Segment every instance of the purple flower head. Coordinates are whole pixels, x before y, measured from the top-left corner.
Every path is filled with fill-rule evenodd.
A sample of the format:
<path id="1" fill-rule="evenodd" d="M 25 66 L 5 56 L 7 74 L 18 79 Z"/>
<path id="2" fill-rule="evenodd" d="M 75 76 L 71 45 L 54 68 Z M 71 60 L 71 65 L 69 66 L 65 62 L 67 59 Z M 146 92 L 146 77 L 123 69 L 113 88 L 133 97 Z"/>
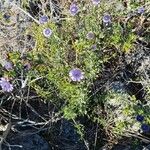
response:
<path id="1" fill-rule="evenodd" d="M 89 33 L 88 31 L 87 38 L 87 39 L 91 40 L 94 39 L 95 36 L 93 32 L 91 30 Z"/>
<path id="2" fill-rule="evenodd" d="M 52 30 L 48 28 L 47 28 L 43 30 L 43 33 L 45 37 L 50 37 L 52 33 Z"/>
<path id="3" fill-rule="evenodd" d="M 30 63 L 26 63 L 25 65 L 24 63 L 24 69 L 26 70 L 30 70 L 31 66 L 31 64 Z"/>
<path id="4" fill-rule="evenodd" d="M 92 50 L 96 50 L 97 49 L 97 45 L 95 44 L 94 43 L 91 47 Z"/>
<path id="5" fill-rule="evenodd" d="M 9 70 L 13 69 L 12 64 L 11 62 L 5 62 L 4 67 L 5 69 L 9 71 Z"/>
<path id="6" fill-rule="evenodd" d="M 44 15 L 45 16 L 41 16 L 39 19 L 39 22 L 42 24 L 46 23 L 47 21 L 48 23 L 48 17 Z"/>
<path id="7" fill-rule="evenodd" d="M 145 132 L 149 132 L 150 130 L 150 126 L 146 124 L 142 124 L 141 127 L 142 131 Z"/>
<path id="8" fill-rule="evenodd" d="M 10 20 L 11 17 L 10 14 L 5 13 L 3 16 L 3 19 L 4 17 L 6 21 L 7 19 L 7 21 Z"/>
<path id="9" fill-rule="evenodd" d="M 0 85 L 3 91 L 8 92 L 14 91 L 13 90 L 13 85 L 9 83 L 9 81 L 5 78 L 1 78 L 0 83 Z"/>
<path id="10" fill-rule="evenodd" d="M 98 5 L 100 2 L 100 0 L 92 0 L 92 2 L 94 5 Z"/>
<path id="11" fill-rule="evenodd" d="M 77 5 L 75 4 L 71 4 L 70 8 L 70 12 L 72 16 L 76 15 L 77 14 L 79 9 Z"/>
<path id="12" fill-rule="evenodd" d="M 109 14 L 105 14 L 103 17 L 103 22 L 106 23 L 110 23 L 111 21 L 111 16 Z"/>
<path id="13" fill-rule="evenodd" d="M 138 8 L 137 12 L 140 14 L 143 14 L 145 10 L 144 7 L 139 7 L 141 8 Z"/>
<path id="14" fill-rule="evenodd" d="M 141 115 L 137 115 L 136 118 L 137 121 L 142 122 L 144 120 L 144 116 Z"/>
<path id="15" fill-rule="evenodd" d="M 84 78 L 84 74 L 80 69 L 76 68 L 74 69 L 72 69 L 69 73 L 69 75 L 72 81 L 80 81 Z"/>

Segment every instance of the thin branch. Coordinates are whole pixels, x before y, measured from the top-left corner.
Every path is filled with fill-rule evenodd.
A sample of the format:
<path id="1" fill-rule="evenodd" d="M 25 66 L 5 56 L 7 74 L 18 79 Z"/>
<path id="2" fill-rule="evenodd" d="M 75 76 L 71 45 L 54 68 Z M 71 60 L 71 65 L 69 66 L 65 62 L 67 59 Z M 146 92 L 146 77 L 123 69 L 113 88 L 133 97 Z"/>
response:
<path id="1" fill-rule="evenodd" d="M 19 10 L 25 14 L 38 24 L 40 25 L 40 22 L 32 16 L 27 12 L 21 8 L 19 7 L 15 4 L 12 5 L 17 8 Z"/>

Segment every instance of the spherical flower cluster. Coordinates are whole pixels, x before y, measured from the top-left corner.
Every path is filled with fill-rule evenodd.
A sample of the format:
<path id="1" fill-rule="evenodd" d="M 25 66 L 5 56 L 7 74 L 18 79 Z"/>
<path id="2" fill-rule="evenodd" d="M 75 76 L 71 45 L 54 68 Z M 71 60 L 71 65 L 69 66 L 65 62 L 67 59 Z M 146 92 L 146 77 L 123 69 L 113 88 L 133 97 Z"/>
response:
<path id="1" fill-rule="evenodd" d="M 143 14 L 145 10 L 144 7 L 139 7 L 141 8 L 138 8 L 137 12 L 140 14 Z"/>
<path id="2" fill-rule="evenodd" d="M 4 17 L 6 21 L 7 19 L 7 21 L 10 20 L 11 17 L 10 14 L 5 13 L 3 16 L 3 19 Z"/>
<path id="3" fill-rule="evenodd" d="M 3 91 L 8 92 L 14 91 L 13 90 L 13 85 L 9 83 L 8 79 L 4 78 L 1 78 L 0 83 L 0 85 Z"/>
<path id="4" fill-rule="evenodd" d="M 87 38 L 87 39 L 91 40 L 94 39 L 95 36 L 93 32 L 91 30 L 89 33 L 88 31 Z"/>
<path id="5" fill-rule="evenodd" d="M 141 127 L 142 131 L 145 132 L 149 132 L 150 130 L 150 126 L 146 124 L 142 124 Z"/>
<path id="6" fill-rule="evenodd" d="M 77 5 L 75 4 L 71 4 L 70 7 L 70 13 L 73 17 L 74 16 L 78 13 L 79 9 Z"/>
<path id="7" fill-rule="evenodd" d="M 48 38 L 52 35 L 52 30 L 49 28 L 47 28 L 43 30 L 43 35 Z"/>
<path id="8" fill-rule="evenodd" d="M 110 23 L 111 21 L 111 16 L 109 14 L 105 14 L 103 17 L 103 19 L 102 19 L 104 23 Z"/>
<path id="9" fill-rule="evenodd" d="M 9 71 L 9 70 L 13 69 L 12 64 L 12 63 L 7 61 L 6 63 L 5 61 L 4 67 L 5 69 Z"/>
<path id="10" fill-rule="evenodd" d="M 97 49 L 97 45 L 95 44 L 94 43 L 91 47 L 92 50 L 96 50 Z"/>
<path id="11" fill-rule="evenodd" d="M 48 18 L 45 14 L 43 17 L 42 15 L 39 19 L 39 21 L 42 25 L 43 24 L 48 22 Z"/>
<path id="12" fill-rule="evenodd" d="M 137 121 L 142 122 L 144 120 L 144 116 L 141 115 L 137 115 L 136 118 Z"/>
<path id="13" fill-rule="evenodd" d="M 92 0 L 92 2 L 94 5 L 98 5 L 100 2 L 100 0 Z"/>
<path id="14" fill-rule="evenodd" d="M 30 70 L 31 66 L 31 64 L 29 63 L 25 63 L 24 66 L 25 71 L 26 70 Z"/>
<path id="15" fill-rule="evenodd" d="M 69 75 L 72 81 L 80 81 L 84 78 L 84 74 L 80 69 L 76 68 L 74 69 L 72 69 L 69 73 Z"/>

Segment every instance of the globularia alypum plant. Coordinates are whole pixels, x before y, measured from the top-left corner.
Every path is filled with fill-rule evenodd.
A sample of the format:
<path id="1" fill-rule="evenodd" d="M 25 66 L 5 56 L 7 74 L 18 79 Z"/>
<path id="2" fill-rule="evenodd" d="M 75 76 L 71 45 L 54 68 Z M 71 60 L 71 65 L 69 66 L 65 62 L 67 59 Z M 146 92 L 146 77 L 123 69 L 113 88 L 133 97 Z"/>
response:
<path id="1" fill-rule="evenodd" d="M 32 86 L 40 96 L 52 102 L 57 104 L 61 103 L 61 111 L 66 119 L 74 119 L 79 116 L 83 116 L 87 114 L 87 107 L 89 107 L 88 102 L 90 94 L 89 88 L 100 74 L 103 70 L 103 64 L 123 53 L 127 53 L 135 50 L 134 43 L 138 35 L 134 32 L 135 22 L 131 15 L 138 18 L 143 16 L 144 11 L 144 7 L 139 7 L 138 2 L 131 3 L 126 8 L 121 1 L 116 0 L 112 1 L 98 0 L 93 0 L 89 1 L 81 2 L 80 1 L 69 4 L 69 7 L 63 9 L 63 18 L 60 19 L 60 24 L 50 21 L 50 16 L 46 14 L 40 15 L 39 19 L 27 29 L 26 34 L 29 34 L 35 38 L 35 46 L 33 50 L 27 53 L 26 57 L 31 63 L 26 65 L 28 70 L 27 75 L 28 80 L 27 85 Z M 114 109 L 108 106 L 113 104 L 117 109 L 114 111 L 123 111 L 122 115 L 126 114 L 131 116 L 128 119 L 130 119 L 136 115 L 135 110 L 137 105 L 135 101 L 129 105 L 126 97 L 124 100 L 124 95 L 111 93 L 114 99 L 107 98 L 106 106 L 110 115 Z M 3 91 L 10 92 L 13 90 L 13 86 L 7 78 L 2 78 L 0 83 Z M 126 121 L 121 122 L 118 120 L 115 121 L 114 131 L 121 133 L 126 128 Z M 19 66 L 20 63 L 16 61 L 18 57 L 13 59 L 20 54 L 12 52 L 10 56 L 11 61 Z M 5 64 L 6 70 L 11 70 L 12 67 L 10 61 Z M 116 98 L 119 100 L 116 106 L 114 105 Z M 143 120 L 142 116 L 138 116 L 137 120 Z M 141 111 L 137 114 L 142 115 L 144 111 Z M 135 124 L 133 120 L 128 122 Z M 125 117 L 118 116 L 121 119 Z M 109 92 L 106 97 L 110 96 Z M 14 73 L 12 77 L 15 77 Z M 122 106 L 119 104 L 125 104 Z M 118 113 L 114 113 L 116 116 Z"/>
<path id="2" fill-rule="evenodd" d="M 44 92 L 48 93 L 44 96 L 52 100 L 52 89 L 51 85 L 55 86 L 57 90 L 57 95 L 66 101 L 65 105 L 63 108 L 64 116 L 69 119 L 74 118 L 79 115 L 85 115 L 86 113 L 87 102 L 89 94 L 88 88 L 93 82 L 100 73 L 102 69 L 101 65 L 105 62 L 109 61 L 110 58 L 115 57 L 117 50 L 121 52 L 125 44 L 130 48 L 135 38 L 135 35 L 131 32 L 129 27 L 126 39 L 122 39 L 121 34 L 121 28 L 118 22 L 119 15 L 124 15 L 128 12 L 121 12 L 119 9 L 117 13 L 114 13 L 112 8 L 113 6 L 105 7 L 107 9 L 103 9 L 106 3 L 104 2 L 98 3 L 100 2 L 91 1 L 88 3 L 72 3 L 69 7 L 64 20 L 60 27 L 50 21 L 48 17 L 44 15 L 39 18 L 40 24 L 41 25 L 33 24 L 31 29 L 33 35 L 36 40 L 36 46 L 34 50 L 29 54 L 33 56 L 32 57 L 34 62 L 33 67 L 32 74 L 41 77 L 45 78 L 49 81 L 49 85 L 45 85 L 46 89 L 36 83 L 32 84 L 34 88 L 43 95 Z M 103 50 L 112 47 L 115 45 L 117 46 L 112 49 L 111 55 L 103 55 Z M 121 38 L 116 39 L 119 36 Z M 41 82 L 44 81 L 42 78 Z"/>

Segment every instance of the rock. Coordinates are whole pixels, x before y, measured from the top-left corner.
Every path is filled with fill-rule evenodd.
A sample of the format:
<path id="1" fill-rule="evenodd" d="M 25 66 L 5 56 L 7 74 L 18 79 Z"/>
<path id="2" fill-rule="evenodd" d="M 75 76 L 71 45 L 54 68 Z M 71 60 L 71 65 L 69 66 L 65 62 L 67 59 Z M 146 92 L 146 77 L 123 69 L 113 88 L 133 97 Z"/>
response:
<path id="1" fill-rule="evenodd" d="M 131 147 L 127 145 L 125 145 L 127 146 L 123 145 L 118 145 L 112 149 L 115 150 L 132 150 L 130 149 Z"/>
<path id="2" fill-rule="evenodd" d="M 80 135 L 77 132 L 77 131 L 72 122 L 64 119 L 62 120 L 57 122 L 54 126 L 54 127 L 53 131 L 49 134 L 47 135 L 49 138 L 49 142 L 50 140 L 53 146 L 54 144 L 54 149 L 59 150 L 86 150 L 86 148 L 84 142 L 80 139 Z"/>
<path id="3" fill-rule="evenodd" d="M 19 136 L 15 136 L 13 135 L 12 137 L 8 138 L 7 142 L 11 145 L 11 150 L 52 150 L 52 149 L 49 145 L 46 140 L 45 140 L 40 136 L 38 134 L 35 134 L 31 135 Z M 6 146 L 3 145 L 3 150 L 9 150 L 8 146 L 4 145 Z"/>
<path id="4" fill-rule="evenodd" d="M 74 127 L 69 121 L 66 120 L 62 122 L 62 129 L 61 136 L 65 138 L 65 139 L 69 139 L 70 142 L 75 142 L 75 143 L 79 142 L 80 137 L 77 133 Z"/>

